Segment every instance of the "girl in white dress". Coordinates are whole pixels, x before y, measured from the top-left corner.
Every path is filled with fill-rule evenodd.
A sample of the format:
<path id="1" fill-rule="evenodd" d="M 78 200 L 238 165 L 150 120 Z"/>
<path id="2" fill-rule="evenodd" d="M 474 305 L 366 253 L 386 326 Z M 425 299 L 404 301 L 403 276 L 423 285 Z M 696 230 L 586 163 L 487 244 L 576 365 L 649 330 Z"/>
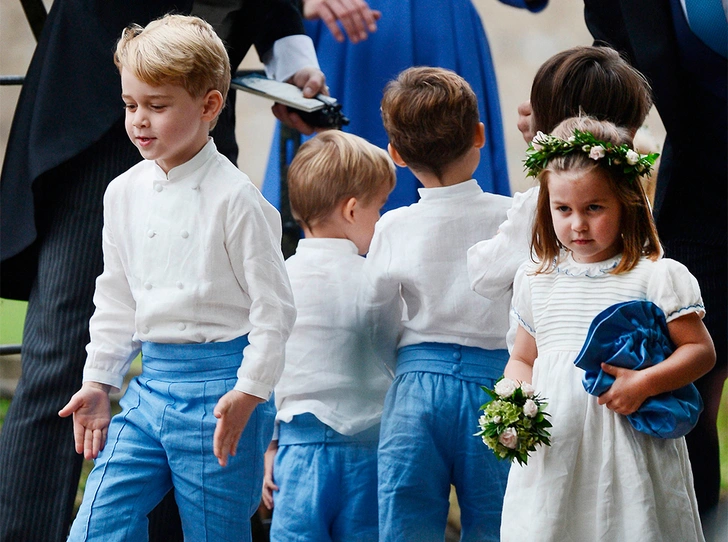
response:
<path id="1" fill-rule="evenodd" d="M 701 319 L 705 313 L 697 281 L 681 263 L 661 257 L 659 241 L 639 176 L 648 172 L 655 156 L 640 156 L 628 147 L 629 133 L 609 123 L 582 117 L 565 120 L 548 136 L 537 134 L 525 165 L 539 178 L 540 191 L 533 234 L 533 251 L 539 261 L 521 265 L 514 282 L 513 311 L 519 325 L 505 375 L 514 380 L 530 382 L 548 401 L 552 424 L 552 446 L 539 448 L 524 466 L 512 465 L 505 497 L 501 530 L 502 540 L 683 542 L 703 539 L 684 438 L 661 439 L 636 431 L 627 419 L 647 398 L 686 386 L 710 370 L 716 360 L 712 341 Z M 638 371 L 602 364 L 602 370 L 616 379 L 610 389 L 598 397 L 587 394 L 582 383 L 583 371 L 574 365 L 594 317 L 611 305 L 632 300 L 651 301 L 664 312 L 674 351 L 663 363 Z"/>

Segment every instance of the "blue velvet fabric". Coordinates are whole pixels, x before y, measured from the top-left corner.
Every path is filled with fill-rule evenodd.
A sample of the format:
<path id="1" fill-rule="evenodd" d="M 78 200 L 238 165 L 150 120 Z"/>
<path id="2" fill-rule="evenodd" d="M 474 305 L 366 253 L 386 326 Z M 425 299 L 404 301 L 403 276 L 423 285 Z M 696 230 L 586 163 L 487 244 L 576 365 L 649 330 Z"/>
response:
<path id="1" fill-rule="evenodd" d="M 648 368 L 666 359 L 675 349 L 670 340 L 665 316 L 662 310 L 650 301 L 629 301 L 610 306 L 595 317 L 590 326 L 585 343 L 575 361 L 575 365 L 584 370 L 583 385 L 588 393 L 598 396 L 607 391 L 615 381 L 614 377 L 601 370 L 601 363 L 636 370 Z M 694 427 L 703 408 L 702 400 L 697 389 L 692 383 L 679 389 L 648 398 L 637 411 L 627 417 L 630 423 L 636 430 L 658 438 L 676 438 L 684 436 Z"/>

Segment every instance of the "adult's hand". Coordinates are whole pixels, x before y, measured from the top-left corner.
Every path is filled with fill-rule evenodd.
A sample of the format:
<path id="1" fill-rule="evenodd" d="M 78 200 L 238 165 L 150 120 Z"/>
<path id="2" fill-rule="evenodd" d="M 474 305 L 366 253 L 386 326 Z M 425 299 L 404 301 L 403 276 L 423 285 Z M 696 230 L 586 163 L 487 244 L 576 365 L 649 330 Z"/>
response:
<path id="1" fill-rule="evenodd" d="M 305 19 L 312 20 L 321 19 L 326 25 L 331 33 L 338 42 L 343 42 L 345 38 L 341 28 L 342 26 L 349 40 L 354 44 L 367 39 L 369 33 L 374 33 L 377 29 L 376 21 L 381 18 L 381 12 L 377 10 L 372 10 L 364 0 L 304 0 L 303 14 Z"/>
<path id="2" fill-rule="evenodd" d="M 328 87 L 325 84 L 325 76 L 322 71 L 317 68 L 311 67 L 306 67 L 298 71 L 290 78 L 286 81 L 301 89 L 304 97 L 311 98 L 319 94 L 329 95 Z M 306 135 L 312 134 L 316 128 L 304 122 L 298 114 L 289 110 L 288 107 L 282 104 L 277 103 L 272 106 L 272 112 L 280 121 Z"/>
<path id="3" fill-rule="evenodd" d="M 526 142 L 530 144 L 535 134 L 533 123 L 533 113 L 530 101 L 525 101 L 518 106 L 518 119 L 517 126 L 523 137 Z"/>

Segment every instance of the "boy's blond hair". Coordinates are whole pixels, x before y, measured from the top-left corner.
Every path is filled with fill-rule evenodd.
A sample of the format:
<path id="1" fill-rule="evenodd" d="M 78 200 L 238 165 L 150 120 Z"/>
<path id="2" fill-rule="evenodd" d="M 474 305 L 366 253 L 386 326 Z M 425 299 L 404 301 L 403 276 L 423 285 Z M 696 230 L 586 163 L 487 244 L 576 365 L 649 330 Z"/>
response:
<path id="1" fill-rule="evenodd" d="M 339 204 L 352 197 L 356 198 L 366 204 L 372 201 L 385 187 L 391 192 L 396 182 L 395 167 L 387 152 L 358 136 L 340 131 L 330 130 L 321 133 L 301 145 L 288 169 L 288 190 L 292 214 L 300 226 L 310 229 L 329 218 Z"/>
<path id="2" fill-rule="evenodd" d="M 381 107 L 383 123 L 391 144 L 411 169 L 430 172 L 441 178 L 444 171 L 449 165 L 462 156 L 472 147 L 479 118 L 477 98 L 470 86 L 462 77 L 447 69 L 427 67 L 414 67 L 401 72 L 395 80 L 389 82 L 385 89 Z"/>
<path id="3" fill-rule="evenodd" d="M 147 84 L 154 86 L 169 84 L 181 86 L 193 97 L 201 97 L 211 90 L 218 90 L 225 100 L 230 86 L 231 72 L 228 55 L 223 43 L 210 24 L 197 17 L 168 14 L 161 18 L 151 22 L 145 28 L 133 23 L 124 30 L 117 44 L 114 61 L 120 72 L 123 68 L 128 70 L 137 78 Z"/>

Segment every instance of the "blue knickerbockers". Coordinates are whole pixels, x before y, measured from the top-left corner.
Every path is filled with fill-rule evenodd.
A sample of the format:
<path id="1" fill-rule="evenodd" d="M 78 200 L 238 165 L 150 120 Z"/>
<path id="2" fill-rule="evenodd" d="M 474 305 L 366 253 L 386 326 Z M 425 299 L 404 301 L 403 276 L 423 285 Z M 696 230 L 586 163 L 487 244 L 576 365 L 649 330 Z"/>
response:
<path id="1" fill-rule="evenodd" d="M 230 458 L 226 467 L 220 467 L 213 453 L 213 436 L 216 425 L 213 409 L 220 398 L 234 387 L 247 336 L 226 342 L 199 344 L 174 344 L 142 343 L 143 370 L 141 375 L 133 379 L 120 403 L 122 411 L 112 418 L 105 447 L 97 459 L 87 482 L 83 502 L 72 528 L 69 541 L 94 540 L 109 542 L 123 541 L 136 542 L 147 540 L 147 515 L 173 486 L 186 540 L 203 541 L 246 541 L 251 539 L 250 518 L 259 505 L 263 478 L 263 456 L 272 435 L 275 408 L 272 401 L 260 404 L 252 414 L 239 443 L 236 456 Z"/>

